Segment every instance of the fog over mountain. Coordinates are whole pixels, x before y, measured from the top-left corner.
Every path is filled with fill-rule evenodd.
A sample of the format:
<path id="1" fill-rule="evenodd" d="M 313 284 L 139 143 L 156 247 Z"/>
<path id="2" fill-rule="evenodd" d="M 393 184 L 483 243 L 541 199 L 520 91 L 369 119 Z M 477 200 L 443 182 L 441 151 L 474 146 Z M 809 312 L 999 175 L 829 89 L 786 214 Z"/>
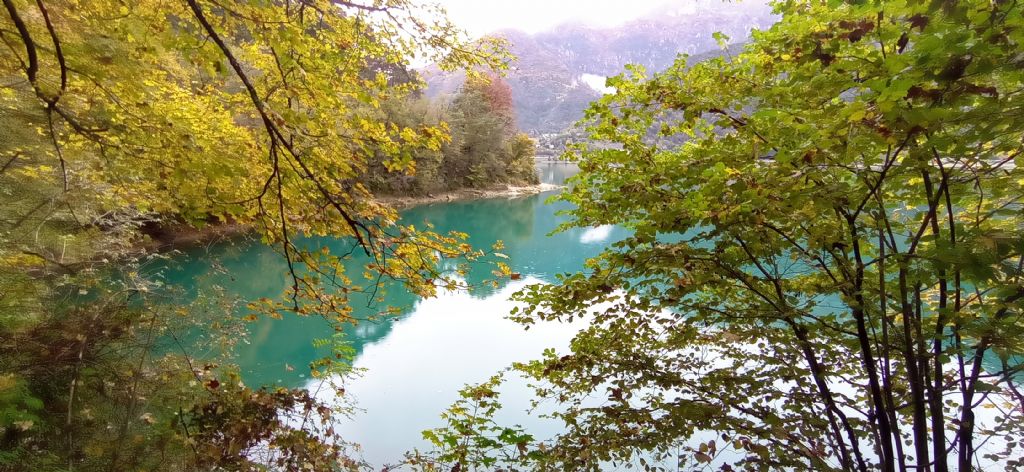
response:
<path id="1" fill-rule="evenodd" d="M 529 35 L 515 30 L 506 30 L 495 33 L 512 42 L 511 50 L 517 58 L 506 78 L 511 88 L 519 127 L 535 137 L 563 132 L 581 117 L 588 103 L 604 93 L 604 77 L 621 73 L 626 63 L 640 64 L 652 71 L 661 70 L 672 64 L 678 54 L 700 54 L 719 50 L 712 34 L 719 31 L 730 37 L 732 42 L 742 42 L 748 37 L 750 30 L 768 28 L 776 19 L 767 5 L 751 2 L 729 3 L 718 0 L 699 0 L 674 3 L 655 10 L 646 16 L 616 27 L 594 27 L 581 24 L 566 24 L 549 31 Z M 460 74 L 443 74 L 431 66 L 421 71 L 428 84 L 427 95 L 434 97 L 455 93 L 465 78 Z"/>

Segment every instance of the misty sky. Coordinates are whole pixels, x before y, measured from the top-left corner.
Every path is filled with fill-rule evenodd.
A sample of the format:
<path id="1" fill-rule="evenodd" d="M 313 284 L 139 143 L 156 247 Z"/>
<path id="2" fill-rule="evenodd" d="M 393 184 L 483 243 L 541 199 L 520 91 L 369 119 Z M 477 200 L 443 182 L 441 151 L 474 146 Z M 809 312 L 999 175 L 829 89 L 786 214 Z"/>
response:
<path id="1" fill-rule="evenodd" d="M 471 36 L 477 37 L 499 29 L 516 29 L 530 33 L 539 32 L 570 21 L 578 21 L 597 26 L 609 26 L 623 23 L 641 16 L 659 6 L 669 3 L 686 3 L 663 0 L 454 0 L 433 0 L 447 9 L 449 16 L 455 23 L 469 32 Z"/>

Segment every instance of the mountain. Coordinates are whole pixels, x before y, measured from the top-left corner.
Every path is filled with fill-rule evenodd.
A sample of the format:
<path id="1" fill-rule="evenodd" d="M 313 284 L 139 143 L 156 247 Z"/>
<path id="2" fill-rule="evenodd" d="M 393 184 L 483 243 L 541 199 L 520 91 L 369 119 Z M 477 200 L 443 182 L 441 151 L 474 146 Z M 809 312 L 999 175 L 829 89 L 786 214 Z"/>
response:
<path id="1" fill-rule="evenodd" d="M 536 137 L 564 133 L 582 114 L 587 105 L 603 93 L 605 77 L 621 73 L 626 63 L 641 64 L 650 71 L 661 70 L 671 65 L 679 54 L 716 53 L 719 48 L 712 34 L 719 31 L 735 42 L 744 41 L 749 35 L 750 29 L 765 29 L 777 20 L 767 5 L 749 2 L 723 2 L 719 0 L 698 0 L 676 3 L 655 10 L 645 16 L 616 27 L 600 28 L 577 24 L 566 24 L 552 30 L 530 35 L 512 29 L 495 33 L 510 41 L 513 54 L 517 57 L 506 78 L 511 88 L 519 128 Z M 464 79 L 464 75 L 442 73 L 434 67 L 419 71 L 428 83 L 427 96 L 436 97 L 455 93 Z"/>

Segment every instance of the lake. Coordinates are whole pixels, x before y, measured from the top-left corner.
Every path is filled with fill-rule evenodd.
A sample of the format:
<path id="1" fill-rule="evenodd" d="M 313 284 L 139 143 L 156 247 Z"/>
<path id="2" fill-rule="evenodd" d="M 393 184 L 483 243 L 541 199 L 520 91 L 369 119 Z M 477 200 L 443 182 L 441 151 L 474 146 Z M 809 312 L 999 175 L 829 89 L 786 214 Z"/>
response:
<path id="1" fill-rule="evenodd" d="M 403 224 L 432 224 L 439 233 L 455 230 L 468 233 L 473 246 L 487 249 L 497 240 L 503 240 L 511 269 L 524 275 L 522 280 L 510 281 L 498 288 L 446 293 L 423 301 L 393 286 L 384 295 L 384 304 L 402 308 L 402 314 L 385 321 L 361 323 L 346 329 L 347 340 L 355 351 L 354 368 L 365 369 L 364 375 L 345 381 L 346 397 L 360 409 L 337 427 L 346 439 L 362 445 L 361 456 L 375 467 L 399 461 L 405 451 L 429 446 L 421 438 L 421 430 L 443 426 L 439 414 L 458 399 L 458 390 L 466 384 L 482 382 L 513 362 L 537 358 L 545 347 L 563 350 L 580 325 L 542 323 L 525 332 L 520 325 L 504 319 L 513 305 L 507 297 L 527 284 L 553 281 L 555 274 L 581 270 L 585 260 L 598 254 L 608 243 L 625 237 L 626 229 L 609 226 L 571 230 L 550 235 L 567 218 L 556 213 L 569 207 L 564 202 L 545 203 L 554 191 L 538 195 L 427 204 L 402 211 Z M 256 242 L 230 241 L 185 251 L 161 271 L 168 282 L 192 293 L 215 285 L 242 299 L 279 298 L 289 283 L 285 259 L 271 248 Z M 286 316 L 282 319 L 264 318 L 250 324 L 248 342 L 237 346 L 237 360 L 247 385 L 307 386 L 315 391 L 321 381 L 309 378 L 308 363 L 329 353 L 328 348 L 314 348 L 314 338 L 329 338 L 334 332 L 325 320 L 313 317 Z M 502 390 L 502 401 L 506 406 L 498 421 L 523 425 L 540 438 L 560 430 L 559 426 L 525 413 L 531 394 L 523 382 L 513 378 Z M 561 184 L 578 169 L 571 163 L 537 163 L 542 182 Z M 347 250 L 351 241 L 316 239 L 303 244 L 331 246 L 336 252 Z M 491 267 L 480 266 L 468 275 L 471 283 L 490 276 Z M 382 304 L 355 303 L 356 315 L 377 312 Z"/>
<path id="2" fill-rule="evenodd" d="M 576 228 L 550 235 L 567 218 L 557 213 L 570 207 L 563 202 L 545 203 L 555 192 L 538 195 L 426 204 L 401 211 L 403 223 L 422 227 L 429 222 L 440 233 L 454 230 L 468 233 L 473 246 L 487 249 L 497 240 L 503 240 L 512 270 L 523 275 L 522 280 L 508 281 L 498 287 L 443 293 L 424 301 L 396 287 L 388 287 L 382 302 L 368 303 L 367 298 L 354 300 L 355 316 L 367 316 L 387 305 L 401 307 L 400 314 L 385 321 L 363 322 L 345 329 L 345 338 L 354 352 L 353 366 L 364 374 L 344 380 L 344 401 L 357 407 L 350 419 L 344 419 L 335 427 L 347 440 L 362 446 L 351 453 L 376 468 L 399 462 L 406 451 L 430 449 L 420 435 L 423 430 L 444 426 L 438 415 L 459 398 L 458 392 L 465 384 L 482 382 L 512 363 L 537 358 L 546 347 L 566 352 L 569 341 L 582 324 L 540 323 L 527 330 L 505 318 L 513 306 L 508 296 L 529 284 L 551 282 L 558 273 L 579 271 L 587 259 L 596 256 L 610 243 L 626 236 L 626 229 L 619 227 Z M 215 286 L 242 300 L 280 297 L 289 283 L 285 259 L 271 248 L 253 241 L 235 240 L 183 251 L 157 269 L 169 284 L 182 287 L 190 296 Z M 334 401 L 332 389 L 320 389 L 322 382 L 309 377 L 308 363 L 329 354 L 329 348 L 315 348 L 314 339 L 330 338 L 335 331 L 326 321 L 313 317 L 286 316 L 281 319 L 262 318 L 248 325 L 248 341 L 236 347 L 236 360 L 248 385 L 278 385 L 308 388 L 322 398 Z M 532 395 L 524 380 L 512 377 L 501 389 L 503 409 L 495 419 L 502 425 L 520 424 L 540 440 L 561 431 L 563 425 L 540 418 L 537 411 L 527 412 Z M 573 164 L 546 162 L 537 164 L 543 182 L 561 184 L 578 170 Z M 330 246 L 336 254 L 351 249 L 352 241 L 320 238 L 301 242 L 311 247 Z M 473 284 L 490 277 L 492 267 L 482 265 L 471 270 L 467 278 Z M 997 410 L 977 409 L 979 423 L 993 421 Z M 990 355 L 985 368 L 998 372 L 998 360 Z M 351 271 L 366 261 L 357 257 L 349 264 Z M 697 439 L 711 438 L 699 433 Z"/>

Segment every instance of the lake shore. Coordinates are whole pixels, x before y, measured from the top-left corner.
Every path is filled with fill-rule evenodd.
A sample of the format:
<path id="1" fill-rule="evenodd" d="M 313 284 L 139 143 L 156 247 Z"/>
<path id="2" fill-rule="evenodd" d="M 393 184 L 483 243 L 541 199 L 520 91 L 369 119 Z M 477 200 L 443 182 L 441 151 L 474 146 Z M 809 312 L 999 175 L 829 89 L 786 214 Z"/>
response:
<path id="1" fill-rule="evenodd" d="M 473 188 L 466 188 L 445 192 L 435 193 L 419 196 L 400 196 L 378 195 L 376 200 L 390 205 L 398 209 L 403 209 L 426 204 L 493 198 L 513 198 L 537 194 L 562 188 L 562 186 L 546 183 L 522 186 L 509 186 L 485 189 Z"/>
<path id="2" fill-rule="evenodd" d="M 212 223 L 200 228 L 178 223 L 156 226 L 145 230 L 148 239 L 138 245 L 138 249 L 149 251 L 193 247 L 236 238 L 253 233 L 251 226 L 232 222 Z M 380 195 L 376 196 L 377 201 L 390 205 L 397 209 L 404 209 L 427 204 L 495 198 L 514 198 L 533 195 L 562 188 L 562 186 L 546 183 L 536 185 L 496 187 L 483 189 L 467 188 L 418 196 Z"/>

